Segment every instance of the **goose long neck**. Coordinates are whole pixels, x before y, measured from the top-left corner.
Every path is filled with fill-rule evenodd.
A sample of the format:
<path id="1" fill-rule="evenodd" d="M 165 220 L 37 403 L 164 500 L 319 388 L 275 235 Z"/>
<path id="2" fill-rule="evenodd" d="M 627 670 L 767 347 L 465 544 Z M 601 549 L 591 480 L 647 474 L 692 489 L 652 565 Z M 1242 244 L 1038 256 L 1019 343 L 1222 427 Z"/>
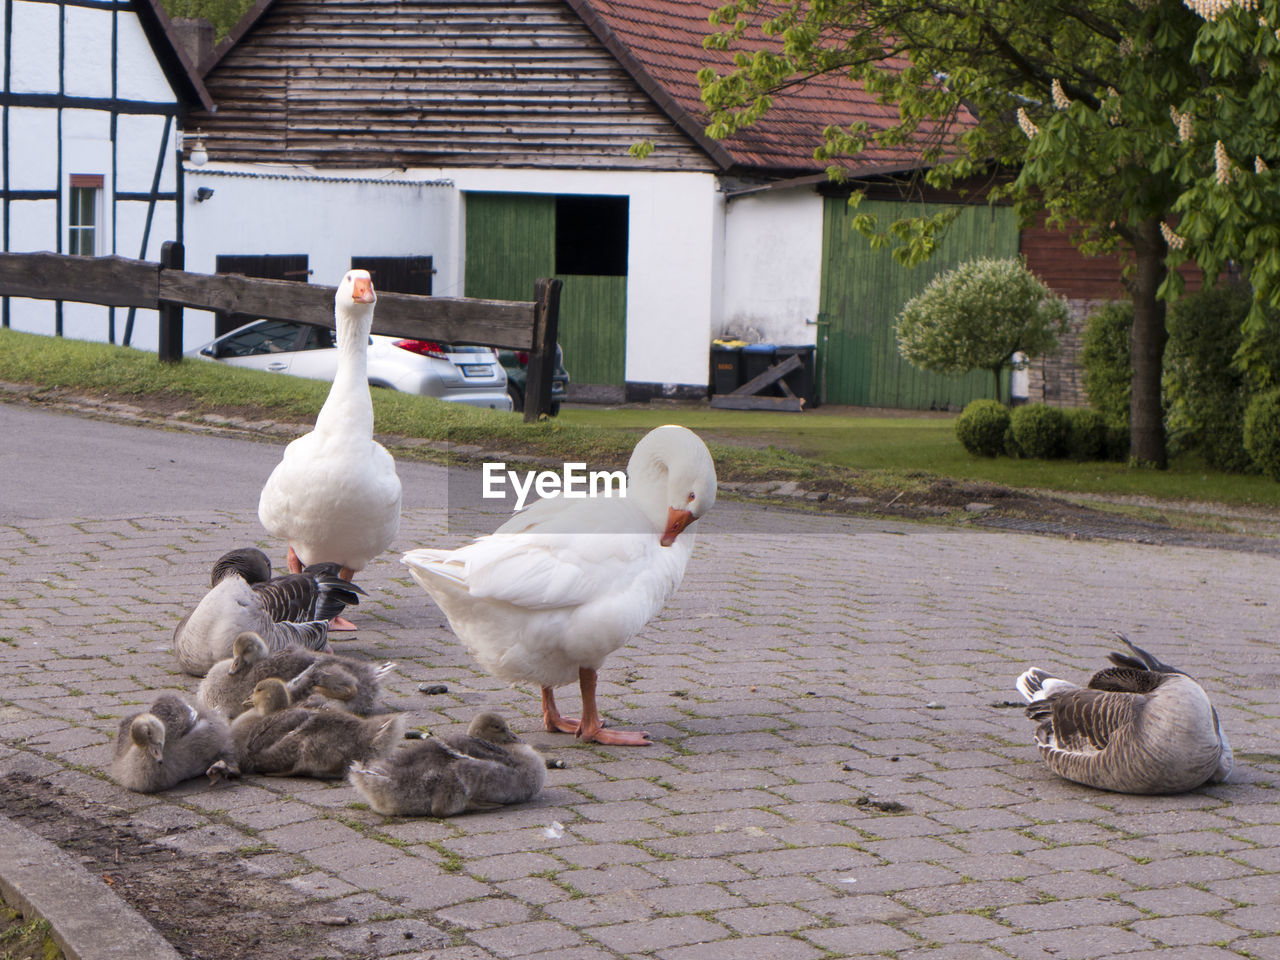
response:
<path id="1" fill-rule="evenodd" d="M 667 504 L 669 479 L 667 465 L 657 457 L 646 457 L 629 464 L 628 477 L 628 494 L 654 524 L 658 531 L 662 530 L 667 520 Z"/>
<path id="2" fill-rule="evenodd" d="M 363 434 L 372 433 L 373 411 L 367 376 L 367 362 L 368 340 L 372 316 L 372 307 L 354 304 L 336 310 L 336 343 L 338 354 L 337 368 L 331 389 L 317 419 L 317 427 L 339 428 Z"/>

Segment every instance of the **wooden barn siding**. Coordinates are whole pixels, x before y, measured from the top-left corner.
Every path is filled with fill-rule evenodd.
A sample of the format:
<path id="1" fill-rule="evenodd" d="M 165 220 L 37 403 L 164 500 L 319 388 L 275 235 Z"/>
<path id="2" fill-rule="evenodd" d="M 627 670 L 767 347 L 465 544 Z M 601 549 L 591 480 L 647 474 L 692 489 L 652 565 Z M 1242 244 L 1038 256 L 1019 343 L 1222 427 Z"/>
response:
<path id="1" fill-rule="evenodd" d="M 625 377 L 626 323 L 626 276 L 555 275 L 556 204 L 554 196 L 470 193 L 466 194 L 466 271 L 464 296 L 488 299 L 528 300 L 535 278 L 554 275 L 563 282 L 559 314 L 559 340 L 572 383 L 622 385 Z"/>
<path id="2" fill-rule="evenodd" d="M 821 318 L 829 322 L 827 344 L 819 364 L 825 372 L 826 402 L 911 409 L 959 408 L 972 399 L 994 395 L 991 373 L 978 370 L 955 378 L 924 372 L 907 363 L 898 353 L 894 325 L 903 305 L 939 273 L 977 256 L 1012 256 L 1017 246 L 1017 229 L 1011 208 L 972 204 L 963 208 L 930 260 L 914 268 L 904 268 L 894 261 L 890 249 L 876 250 L 849 226 L 851 214 L 844 198 L 826 198 L 824 205 L 824 254 L 820 300 Z M 902 214 L 902 202 L 863 200 L 856 212 L 878 215 L 883 223 Z"/>
<path id="3" fill-rule="evenodd" d="M 220 160 L 303 163 L 337 167 L 393 165 L 435 166 L 623 167 L 628 169 L 711 170 L 714 165 L 650 100 L 564 3 L 545 0 L 471 0 L 467 2 L 404 2 L 400 0 L 279 0 L 205 79 L 219 108 L 215 114 L 195 114 L 190 125 L 203 129 L 210 155 Z M 645 161 L 628 157 L 628 147 L 641 140 L 651 140 L 656 148 Z"/>

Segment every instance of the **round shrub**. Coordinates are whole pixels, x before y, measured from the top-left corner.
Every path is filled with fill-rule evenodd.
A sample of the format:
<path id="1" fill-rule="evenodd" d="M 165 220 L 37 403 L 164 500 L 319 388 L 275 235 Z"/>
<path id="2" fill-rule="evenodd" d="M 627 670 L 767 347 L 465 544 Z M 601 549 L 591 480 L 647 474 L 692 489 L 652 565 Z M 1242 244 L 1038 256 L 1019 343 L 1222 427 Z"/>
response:
<path id="1" fill-rule="evenodd" d="M 1010 413 L 1004 405 L 993 399 L 979 399 L 970 402 L 956 420 L 956 436 L 969 453 L 980 456 L 995 457 L 1003 451 L 1005 433 L 1010 423 Z"/>
<path id="2" fill-rule="evenodd" d="M 1243 428 L 1243 443 L 1254 464 L 1264 474 L 1274 480 L 1280 481 L 1280 388 L 1276 388 L 1255 396 L 1246 409 Z"/>
<path id="3" fill-rule="evenodd" d="M 1064 411 L 1066 423 L 1066 438 L 1065 449 L 1067 457 L 1079 461 L 1090 461 L 1102 459 L 1106 453 L 1107 441 L 1107 425 L 1102 414 L 1091 408 L 1070 408 Z"/>
<path id="4" fill-rule="evenodd" d="M 1129 339 L 1133 321 L 1133 310 L 1131 302 L 1114 302 L 1106 305 L 1088 317 L 1084 331 L 1081 357 L 1083 386 L 1092 407 L 1101 413 L 1109 426 L 1127 428 L 1129 421 L 1130 393 L 1132 376 Z"/>
<path id="5" fill-rule="evenodd" d="M 1067 431 L 1066 417 L 1061 409 L 1037 402 L 1017 407 L 1010 416 L 1010 428 L 1018 448 L 1024 456 L 1037 459 L 1049 459 L 1061 457 L 1065 450 Z"/>
<path id="6" fill-rule="evenodd" d="M 1056 352 L 1059 336 L 1066 331 L 1069 315 L 1066 302 L 1042 283 L 1019 258 L 970 260 L 934 277 L 922 291 L 905 304 L 894 326 L 900 355 L 917 368 L 952 376 L 974 370 L 991 371 L 995 398 L 1000 399 L 1003 372 L 1018 351 L 1032 357 Z"/>

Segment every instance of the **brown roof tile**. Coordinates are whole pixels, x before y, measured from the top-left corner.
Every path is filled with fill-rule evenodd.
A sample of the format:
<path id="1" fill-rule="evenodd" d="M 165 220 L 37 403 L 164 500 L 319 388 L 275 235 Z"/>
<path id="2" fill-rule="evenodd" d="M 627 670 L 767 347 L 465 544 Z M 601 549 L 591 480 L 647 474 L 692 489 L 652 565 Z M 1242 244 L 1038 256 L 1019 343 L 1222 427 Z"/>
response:
<path id="1" fill-rule="evenodd" d="M 674 100 L 675 111 L 660 101 L 660 105 L 706 146 L 715 144 L 728 153 L 731 165 L 793 175 L 822 171 L 825 165 L 813 158 L 824 127 L 865 121 L 872 130 L 888 128 L 899 117 L 894 107 L 879 103 L 859 85 L 843 77 L 831 76 L 815 79 L 797 88 L 773 97 L 773 107 L 754 125 L 719 143 L 704 136 L 709 117 L 701 99 L 696 73 L 701 67 L 712 66 L 722 70 L 732 64 L 731 54 L 702 48 L 702 39 L 713 31 L 707 16 L 720 4 L 706 0 L 568 0 L 606 45 L 619 46 L 633 57 L 636 64 L 623 63 L 644 86 L 645 74 Z M 852 162 L 845 164 L 852 171 L 910 168 L 919 165 L 919 150 L 906 147 L 885 147 L 872 143 Z M 601 21 L 614 38 L 604 35 L 593 19 Z"/>

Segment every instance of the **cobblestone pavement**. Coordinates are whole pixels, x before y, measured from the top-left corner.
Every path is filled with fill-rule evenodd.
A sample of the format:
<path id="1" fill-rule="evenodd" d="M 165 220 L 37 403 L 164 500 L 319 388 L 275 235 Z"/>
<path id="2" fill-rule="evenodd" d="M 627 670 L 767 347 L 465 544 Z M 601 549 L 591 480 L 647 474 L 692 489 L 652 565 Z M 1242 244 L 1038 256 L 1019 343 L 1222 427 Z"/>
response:
<path id="1" fill-rule="evenodd" d="M 397 662 L 390 701 L 433 730 L 460 729 L 479 709 L 499 709 L 526 739 L 567 766 L 551 770 L 543 797 L 519 808 L 446 820 L 383 818 L 360 806 L 345 783 L 257 778 L 213 788 L 198 781 L 156 798 L 128 794 L 102 775 L 118 718 L 161 690 L 194 691 L 168 651 L 172 627 L 204 592 L 211 562 L 229 547 L 256 541 L 277 559 L 282 547 L 264 539 L 253 509 L 207 509 L 194 489 L 185 508 L 84 516 L 70 499 L 61 514 L 0 525 L 0 776 L 24 772 L 48 778 L 69 795 L 115 805 L 182 855 L 230 852 L 261 876 L 356 923 L 324 932 L 330 954 L 402 957 L 711 960 L 885 956 L 917 958 L 1280 957 L 1280 669 L 1274 625 L 1280 558 L 1230 551 L 1082 541 L 842 518 L 722 502 L 698 524 L 700 541 L 676 601 L 601 671 L 601 708 L 617 726 L 646 729 L 658 742 L 647 749 L 587 746 L 539 730 L 535 690 L 506 688 L 475 668 L 433 605 L 396 562 L 400 549 L 460 541 L 429 492 L 445 490 L 444 469 L 416 466 L 424 479 L 406 505 L 399 542 L 358 579 L 370 596 L 356 611 L 359 634 L 336 645 L 345 654 Z M 1055 779 L 1039 764 L 1012 681 L 1030 663 L 1082 679 L 1103 663 L 1115 629 L 1200 679 L 1216 702 L 1237 754 L 1233 782 L 1181 796 L 1149 798 L 1104 794 Z M 445 683 L 445 695 L 419 693 L 420 683 Z"/>

